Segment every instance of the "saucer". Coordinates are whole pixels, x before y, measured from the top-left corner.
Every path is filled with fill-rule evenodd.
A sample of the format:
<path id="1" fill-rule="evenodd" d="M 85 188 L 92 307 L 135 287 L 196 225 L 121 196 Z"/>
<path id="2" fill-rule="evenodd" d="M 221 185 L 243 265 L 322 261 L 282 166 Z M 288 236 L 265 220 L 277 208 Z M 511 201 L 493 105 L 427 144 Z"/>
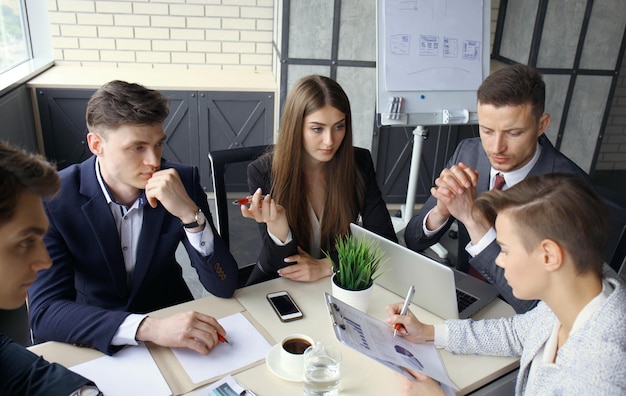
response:
<path id="1" fill-rule="evenodd" d="M 297 374 L 285 371 L 282 367 L 280 363 L 280 351 L 281 345 L 276 343 L 270 350 L 266 357 L 266 363 L 271 372 L 278 377 L 284 380 L 292 382 L 303 382 L 303 373 Z"/>

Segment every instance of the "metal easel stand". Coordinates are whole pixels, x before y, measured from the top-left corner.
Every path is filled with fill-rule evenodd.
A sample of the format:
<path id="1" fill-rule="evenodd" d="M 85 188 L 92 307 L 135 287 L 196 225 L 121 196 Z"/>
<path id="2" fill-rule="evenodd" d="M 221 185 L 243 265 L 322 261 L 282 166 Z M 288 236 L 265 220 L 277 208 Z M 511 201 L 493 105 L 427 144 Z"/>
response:
<path id="1" fill-rule="evenodd" d="M 415 127 L 413 131 L 413 145 L 407 190 L 406 202 L 401 207 L 402 218 L 392 221 L 394 224 L 394 229 L 399 240 L 403 242 L 404 231 L 414 214 L 415 198 L 417 191 L 419 176 L 419 170 L 421 163 L 421 159 L 423 142 L 428 136 L 428 131 L 424 126 L 420 125 Z M 447 249 L 443 247 L 439 242 L 430 247 L 441 259 L 446 259 L 448 255 Z"/>

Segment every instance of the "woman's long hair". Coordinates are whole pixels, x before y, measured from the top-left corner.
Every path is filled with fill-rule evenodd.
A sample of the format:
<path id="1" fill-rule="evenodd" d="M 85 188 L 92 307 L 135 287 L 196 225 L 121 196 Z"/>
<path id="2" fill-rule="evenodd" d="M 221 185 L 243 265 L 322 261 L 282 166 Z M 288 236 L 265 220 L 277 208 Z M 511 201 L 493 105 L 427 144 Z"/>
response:
<path id="1" fill-rule="evenodd" d="M 356 168 L 355 164 L 352 134 L 352 125 L 350 104 L 347 96 L 339 84 L 330 78 L 317 75 L 310 75 L 299 80 L 292 89 L 286 99 L 281 120 L 278 139 L 274 149 L 272 168 L 272 188 L 271 193 L 278 203 L 286 208 L 287 218 L 297 244 L 310 253 L 310 240 L 312 228 L 308 210 L 308 194 L 303 167 L 303 126 L 305 117 L 327 105 L 335 108 L 345 114 L 345 136 L 335 155 L 325 166 L 328 184 L 321 224 L 321 249 L 333 250 L 336 236 L 343 235 L 348 231 L 350 222 L 355 221 L 362 206 L 365 187 L 363 176 Z"/>

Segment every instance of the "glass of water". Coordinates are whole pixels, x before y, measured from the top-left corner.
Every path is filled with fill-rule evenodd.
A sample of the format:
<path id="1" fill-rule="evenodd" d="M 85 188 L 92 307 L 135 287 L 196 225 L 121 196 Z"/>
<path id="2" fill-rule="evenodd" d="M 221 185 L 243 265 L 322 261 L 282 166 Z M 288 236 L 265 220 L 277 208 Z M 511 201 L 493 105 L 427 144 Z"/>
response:
<path id="1" fill-rule="evenodd" d="M 311 396 L 337 396 L 338 392 L 340 377 L 341 351 L 337 348 L 329 345 L 325 345 L 320 342 L 316 342 L 313 346 L 309 347 L 304 353 L 304 395 Z"/>

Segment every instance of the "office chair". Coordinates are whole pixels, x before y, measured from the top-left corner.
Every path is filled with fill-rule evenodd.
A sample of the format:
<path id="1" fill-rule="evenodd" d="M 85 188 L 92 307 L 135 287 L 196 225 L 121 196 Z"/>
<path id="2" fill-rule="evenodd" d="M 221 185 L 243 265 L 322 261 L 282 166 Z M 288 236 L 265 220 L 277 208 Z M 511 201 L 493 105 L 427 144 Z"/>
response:
<path id="1" fill-rule="evenodd" d="M 612 268 L 616 270 L 622 279 L 626 281 L 626 226 L 624 226 L 618 241 L 617 247 L 609 264 Z"/>
<path id="2" fill-rule="evenodd" d="M 259 146 L 243 147 L 230 149 L 210 151 L 208 155 L 211 168 L 211 176 L 214 190 L 216 209 L 214 219 L 217 230 L 239 264 L 239 287 L 244 286 L 255 263 L 261 248 L 261 242 L 256 222 L 242 217 L 238 206 L 232 204 L 228 197 L 228 192 L 236 192 L 245 196 L 249 194 L 248 190 L 246 168 L 247 164 L 271 149 L 272 145 L 263 145 Z M 229 220 L 229 209 L 233 219 L 242 220 L 237 222 L 243 224 L 237 239 L 231 239 Z M 227 176 L 238 179 L 237 187 L 228 191 L 227 186 Z M 230 165 L 231 171 L 227 171 Z"/>
<path id="3" fill-rule="evenodd" d="M 609 218 L 609 238 L 605 250 L 604 256 L 605 260 L 616 272 L 620 271 L 626 252 L 626 238 L 624 235 L 624 230 L 626 227 L 626 197 L 606 188 L 596 185 L 596 190 L 603 200 L 608 210 Z"/>

